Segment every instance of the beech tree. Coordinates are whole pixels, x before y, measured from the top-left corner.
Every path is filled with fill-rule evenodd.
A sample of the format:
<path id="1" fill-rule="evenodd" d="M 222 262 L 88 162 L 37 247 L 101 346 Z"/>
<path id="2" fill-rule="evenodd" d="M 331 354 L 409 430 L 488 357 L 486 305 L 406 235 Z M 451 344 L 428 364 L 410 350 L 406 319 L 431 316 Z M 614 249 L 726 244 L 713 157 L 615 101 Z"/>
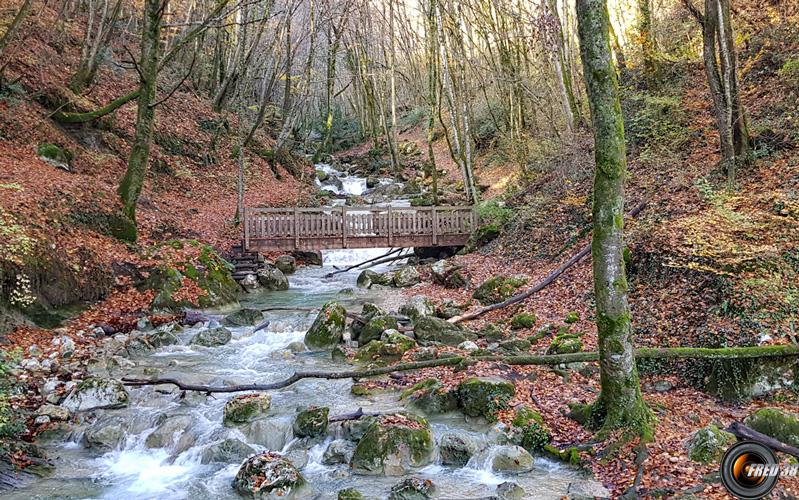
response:
<path id="1" fill-rule="evenodd" d="M 590 423 L 601 428 L 601 434 L 620 428 L 628 429 L 646 438 L 650 437 L 652 416 L 642 397 L 633 351 L 631 314 L 627 294 L 627 283 L 623 252 L 624 187 L 627 170 L 623 120 L 621 110 L 617 74 L 612 60 L 609 32 L 609 17 L 606 0 L 577 0 L 578 29 L 585 80 L 589 99 L 595 142 L 595 161 L 592 253 L 600 370 L 601 391 L 597 401 L 585 409 Z"/>
<path id="2" fill-rule="evenodd" d="M 154 100 L 156 92 L 159 63 L 161 22 L 168 0 L 145 0 L 141 42 L 141 56 L 137 66 L 140 79 L 138 92 L 137 117 L 134 138 L 125 174 L 119 185 L 118 191 L 124 206 L 124 214 L 131 224 L 129 231 L 124 235 L 127 239 L 136 240 L 135 216 L 136 206 L 143 184 L 148 163 L 153 125 L 155 120 Z"/>

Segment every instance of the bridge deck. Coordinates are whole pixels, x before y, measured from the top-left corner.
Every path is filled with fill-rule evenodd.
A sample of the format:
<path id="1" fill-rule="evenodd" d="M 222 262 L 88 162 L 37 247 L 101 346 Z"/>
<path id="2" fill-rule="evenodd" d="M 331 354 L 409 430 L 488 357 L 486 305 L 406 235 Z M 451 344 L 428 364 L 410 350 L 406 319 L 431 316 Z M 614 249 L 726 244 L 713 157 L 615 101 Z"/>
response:
<path id="1" fill-rule="evenodd" d="M 296 208 L 244 208 L 244 236 L 245 248 L 249 251 L 278 251 L 356 248 L 406 247 L 424 247 L 465 245 L 477 225 L 476 215 L 472 206 L 404 207 L 340 207 Z"/>

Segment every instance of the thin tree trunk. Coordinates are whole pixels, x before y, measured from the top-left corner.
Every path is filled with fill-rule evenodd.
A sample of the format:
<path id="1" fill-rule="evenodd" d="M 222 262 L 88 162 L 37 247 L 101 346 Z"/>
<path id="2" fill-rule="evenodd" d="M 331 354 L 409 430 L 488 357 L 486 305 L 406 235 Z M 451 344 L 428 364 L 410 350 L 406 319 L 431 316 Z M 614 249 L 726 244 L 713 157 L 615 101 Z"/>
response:
<path id="1" fill-rule="evenodd" d="M 32 8 L 33 0 L 24 0 L 19 10 L 15 16 L 11 24 L 1 38 L 0 36 L 0 59 L 2 59 L 4 54 L 4 50 L 13 39 L 19 29 Z"/>
<path id="2" fill-rule="evenodd" d="M 151 105 L 155 98 L 159 61 L 160 33 L 162 15 L 168 0 L 148 0 L 144 2 L 144 18 L 141 43 L 141 57 L 139 63 L 141 78 L 139 92 L 137 118 L 134 138 L 126 172 L 120 183 L 118 191 L 123 203 L 125 216 L 129 219 L 131 226 L 125 237 L 131 240 L 136 240 L 136 206 L 144 181 L 148 164 L 153 124 L 155 120 L 155 110 Z"/>
<path id="3" fill-rule="evenodd" d="M 592 407 L 592 419 L 595 424 L 601 423 L 603 436 L 616 428 L 626 428 L 646 438 L 651 438 L 652 415 L 641 397 L 640 384 L 633 353 L 631 315 L 627 297 L 627 283 L 623 255 L 624 186 L 626 174 L 626 159 L 623 121 L 620 107 L 617 74 L 612 61 L 609 37 L 609 17 L 606 0 L 577 0 L 578 27 L 584 71 L 588 92 L 594 130 L 596 163 L 594 185 L 592 257 L 600 365 L 601 393 Z"/>

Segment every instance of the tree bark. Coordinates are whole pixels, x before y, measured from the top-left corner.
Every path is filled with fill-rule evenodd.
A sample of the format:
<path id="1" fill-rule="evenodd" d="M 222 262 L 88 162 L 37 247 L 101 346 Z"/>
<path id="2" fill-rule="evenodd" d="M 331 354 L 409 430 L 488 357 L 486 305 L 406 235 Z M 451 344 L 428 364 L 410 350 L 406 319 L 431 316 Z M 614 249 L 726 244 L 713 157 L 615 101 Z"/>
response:
<path id="1" fill-rule="evenodd" d="M 609 35 L 609 17 L 606 0 L 577 0 L 578 28 L 582 57 L 595 137 L 595 161 L 592 255 L 600 363 L 601 392 L 592 409 L 592 421 L 602 424 L 601 435 L 618 428 L 626 428 L 645 438 L 651 438 L 653 417 L 641 397 L 640 384 L 633 353 L 631 315 L 627 297 L 627 284 L 623 256 L 624 187 L 626 172 L 626 158 L 623 122 L 620 105 L 617 76 L 611 55 Z"/>
<path id="2" fill-rule="evenodd" d="M 12 21 L 12 22 L 2 37 L 0 37 L 0 59 L 3 59 L 4 50 L 13 39 L 19 29 L 32 8 L 33 0 L 24 0 L 19 10 Z"/>
<path id="3" fill-rule="evenodd" d="M 155 110 L 151 105 L 155 97 L 159 62 L 160 34 L 162 16 L 168 0 L 146 0 L 144 6 L 144 18 L 141 45 L 141 57 L 138 65 L 141 79 L 139 90 L 137 118 L 133 143 L 126 172 L 120 183 L 118 191 L 123 203 L 123 212 L 131 224 L 130 230 L 125 236 L 131 240 L 136 240 L 136 227 L 135 222 L 136 206 L 143 184 L 148 164 L 153 124 L 155 120 Z"/>

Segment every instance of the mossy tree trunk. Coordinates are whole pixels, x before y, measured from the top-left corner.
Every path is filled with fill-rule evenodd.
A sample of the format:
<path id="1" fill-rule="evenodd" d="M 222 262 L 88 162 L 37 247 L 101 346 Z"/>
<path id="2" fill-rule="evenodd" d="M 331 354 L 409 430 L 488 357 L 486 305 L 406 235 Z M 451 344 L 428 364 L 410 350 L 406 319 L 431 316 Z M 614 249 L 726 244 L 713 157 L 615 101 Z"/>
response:
<path id="1" fill-rule="evenodd" d="M 438 48 L 436 24 L 436 0 L 429 0 L 426 12 L 426 42 L 428 73 L 428 109 L 427 132 L 427 152 L 428 156 L 427 167 L 432 179 L 432 188 L 433 204 L 438 206 L 438 173 L 433 148 L 436 111 L 439 105 L 438 78 Z"/>
<path id="2" fill-rule="evenodd" d="M 136 237 L 135 218 L 136 205 L 143 185 L 148 164 L 153 125 L 155 120 L 155 110 L 152 105 L 155 98 L 159 65 L 160 33 L 162 16 L 168 0 L 145 0 L 141 47 L 141 57 L 138 65 L 140 77 L 137 118 L 134 139 L 126 172 L 120 183 L 118 190 L 124 206 L 124 214 L 132 225 L 128 238 L 134 241 Z"/>
<path id="3" fill-rule="evenodd" d="M 656 56 L 656 44 L 653 29 L 653 19 L 651 5 L 651 0 L 638 0 L 638 32 L 642 54 L 644 70 L 647 79 L 651 85 L 657 84 L 659 77 L 659 65 Z"/>
<path id="4" fill-rule="evenodd" d="M 651 433 L 651 413 L 642 399 L 632 344 L 632 328 L 623 255 L 624 186 L 626 173 L 626 158 L 623 122 L 620 105 L 617 76 L 611 55 L 609 35 L 609 18 L 606 0 L 577 0 L 578 27 L 582 58 L 594 130 L 596 165 L 594 183 L 593 226 L 592 252 L 597 324 L 599 341 L 601 392 L 592 409 L 592 419 L 596 425 L 601 423 L 603 433 L 618 428 L 627 428 L 647 438 Z"/>

